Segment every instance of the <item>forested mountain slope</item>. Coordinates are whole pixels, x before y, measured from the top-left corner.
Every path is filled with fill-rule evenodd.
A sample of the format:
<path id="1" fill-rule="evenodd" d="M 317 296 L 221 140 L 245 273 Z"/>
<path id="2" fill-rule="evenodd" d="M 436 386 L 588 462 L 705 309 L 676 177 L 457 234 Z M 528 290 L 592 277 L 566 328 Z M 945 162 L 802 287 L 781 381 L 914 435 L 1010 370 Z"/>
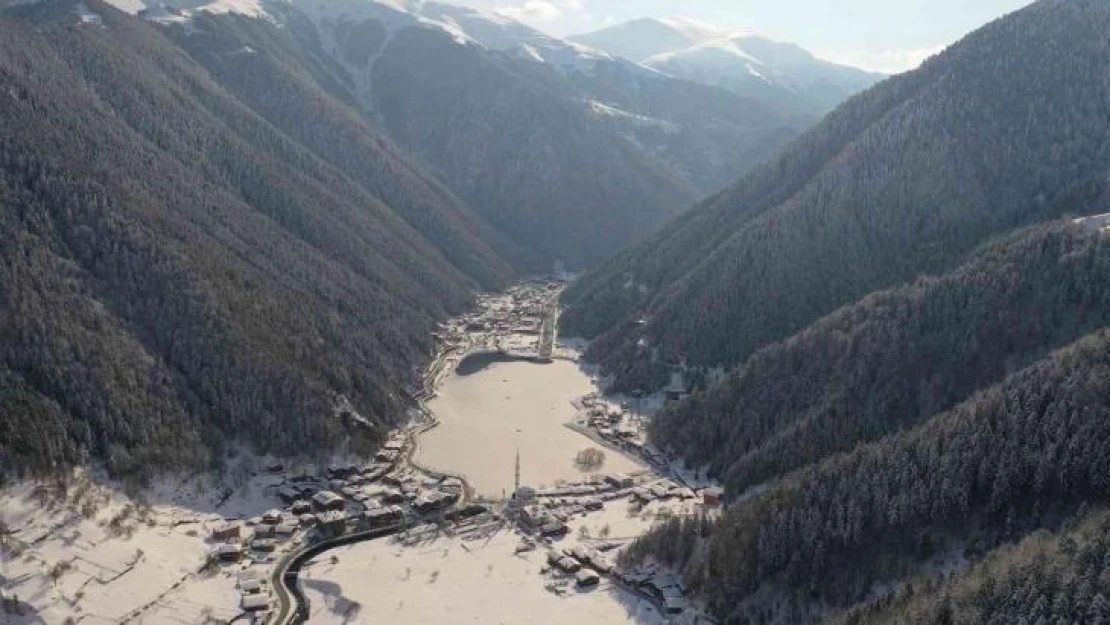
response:
<path id="1" fill-rule="evenodd" d="M 273 123 L 239 100 L 156 28 L 93 0 L 83 3 L 55 1 L 15 7 L 0 14 L 0 280 L 0 463 L 4 470 L 48 470 L 84 460 L 103 460 L 115 473 L 143 473 L 161 468 L 217 464 L 229 442 L 250 442 L 257 450 L 291 454 L 365 446 L 404 416 L 405 391 L 430 353 L 434 324 L 469 305 L 474 288 L 498 288 L 513 276 L 512 268 L 493 251 L 473 213 L 364 127 L 333 95 L 296 80 L 296 65 L 256 76 L 263 95 L 298 94 L 258 107 Z M 281 105 L 308 96 L 294 123 L 282 117 Z M 211 50 L 249 56 L 254 50 Z M 328 142 L 342 132 L 345 143 Z"/>
<path id="2" fill-rule="evenodd" d="M 672 449 L 692 466 L 708 465 L 734 495 L 773 478 L 929 418 L 1087 334 L 1110 325 L 1110 242 L 1105 236 L 1070 223 L 1034 227 L 983 247 L 963 266 L 940 277 L 923 278 L 911 284 L 869 296 L 826 317 L 790 339 L 759 350 L 725 380 L 662 412 L 651 423 L 651 436 L 660 447 Z"/>
<path id="3" fill-rule="evenodd" d="M 831 621 L 839 625 L 1008 625 L 1016 623 L 1078 623 L 1102 625 L 1110 621 L 1110 535 L 1110 517 L 1104 509 L 1071 519 L 1059 533 L 1038 532 L 1016 544 L 1005 546 L 969 569 L 939 580 L 923 579 L 907 585 L 890 599 L 859 607 Z"/>
<path id="4" fill-rule="evenodd" d="M 544 257 L 546 271 L 556 259 L 575 269 L 588 268 L 654 231 L 658 226 L 769 157 L 786 140 L 814 121 L 814 116 L 792 115 L 724 90 L 677 80 L 636 64 L 544 35 L 518 22 L 458 6 L 429 2 L 375 2 L 368 0 L 294 0 L 291 10 L 308 16 L 317 29 L 322 48 L 343 68 L 343 78 L 368 116 L 375 120 L 396 142 L 427 165 L 490 222 Z M 280 21 L 285 12 L 271 9 Z"/>
<path id="5" fill-rule="evenodd" d="M 1110 497 L 1110 339 L 1102 329 L 913 429 L 816 464 L 788 477 L 748 503 L 733 507 L 717 522 L 689 518 L 672 521 L 639 542 L 632 555 L 648 555 L 681 569 L 724 623 L 810 623 L 884 594 L 904 581 L 937 576 L 944 570 L 981 557 L 1005 542 L 1018 540 L 1040 528 L 1054 528 L 1088 504 L 1105 506 Z"/>
<path id="6" fill-rule="evenodd" d="M 1104 34 L 1110 25 L 1110 4 L 1087 0 L 1044 0 L 980 29 L 916 71 L 893 78 L 852 99 L 783 151 L 779 157 L 578 282 L 566 295 L 565 327 L 595 340 L 588 355 L 614 376 L 617 391 L 664 385 L 669 365 L 684 363 L 696 368 L 736 366 L 761 346 L 794 334 L 820 317 L 875 290 L 910 280 L 923 273 L 940 273 L 962 263 L 967 253 L 985 240 L 1018 227 L 1063 216 L 1107 212 L 1110 147 L 1106 102 L 1110 100 L 1110 81 L 1106 80 L 1110 44 Z"/>

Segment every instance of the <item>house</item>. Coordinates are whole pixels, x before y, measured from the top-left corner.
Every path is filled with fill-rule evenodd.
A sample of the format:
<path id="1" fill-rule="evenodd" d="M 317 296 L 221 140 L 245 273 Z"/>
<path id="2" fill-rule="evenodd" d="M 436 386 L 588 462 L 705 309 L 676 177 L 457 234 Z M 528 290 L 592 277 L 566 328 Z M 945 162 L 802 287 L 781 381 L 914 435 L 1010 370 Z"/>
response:
<path id="1" fill-rule="evenodd" d="M 256 612 L 268 610 L 270 606 L 270 598 L 264 594 L 251 594 L 242 596 L 241 607 L 245 612 Z"/>
<path id="2" fill-rule="evenodd" d="M 242 545 L 235 543 L 237 544 L 225 544 L 218 547 L 215 552 L 215 556 L 222 562 L 239 562 L 242 558 L 243 552 Z"/>
<path id="3" fill-rule="evenodd" d="M 606 482 L 615 488 L 628 488 L 634 486 L 634 480 L 629 476 L 622 474 L 615 474 L 604 477 Z"/>
<path id="4" fill-rule="evenodd" d="M 275 534 L 280 537 L 288 538 L 294 535 L 298 528 L 298 523 L 291 521 L 285 521 L 275 527 Z"/>
<path id="5" fill-rule="evenodd" d="M 289 505 L 301 497 L 301 493 L 299 488 L 292 486 L 285 486 L 277 490 L 277 495 L 284 505 Z"/>
<path id="6" fill-rule="evenodd" d="M 457 478 L 452 477 L 444 480 L 441 484 L 441 488 L 451 490 L 456 490 L 460 492 L 463 490 L 464 486 L 463 481 Z"/>
<path id="7" fill-rule="evenodd" d="M 581 564 L 576 560 L 568 556 L 563 557 L 558 559 L 555 565 L 561 571 L 568 574 L 574 574 L 581 570 Z"/>
<path id="8" fill-rule="evenodd" d="M 668 614 L 680 614 L 688 607 L 688 603 L 686 599 L 680 595 L 678 596 L 666 596 L 663 598 L 664 608 Z"/>
<path id="9" fill-rule="evenodd" d="M 379 462 L 392 463 L 398 459 L 400 455 L 400 450 L 380 449 L 375 455 L 374 459 Z"/>
<path id="10" fill-rule="evenodd" d="M 540 528 L 540 533 L 545 537 L 564 537 L 569 533 L 569 529 L 566 524 L 560 521 L 553 521 Z"/>
<path id="11" fill-rule="evenodd" d="M 668 403 L 677 402 L 682 400 L 689 396 L 689 392 L 685 390 L 672 389 L 665 391 L 665 401 Z"/>
<path id="12" fill-rule="evenodd" d="M 282 522 L 283 518 L 283 514 L 280 510 L 272 509 L 263 514 L 262 519 L 262 524 L 269 525 L 276 525 Z"/>
<path id="13" fill-rule="evenodd" d="M 301 526 L 306 528 L 314 526 L 318 523 L 318 519 L 315 515 L 311 514 L 303 514 L 298 517 L 298 520 Z"/>
<path id="14" fill-rule="evenodd" d="M 598 573 L 590 569 L 584 568 L 576 572 L 576 582 L 577 586 L 584 588 L 598 585 L 600 581 L 600 577 Z"/>
<path id="15" fill-rule="evenodd" d="M 276 550 L 276 544 L 274 540 L 270 539 L 263 539 L 255 539 L 251 544 L 252 550 L 265 553 L 269 553 Z"/>
<path id="16" fill-rule="evenodd" d="M 333 536 L 339 536 L 345 533 L 346 529 L 347 516 L 346 513 L 339 511 L 329 511 L 319 515 L 318 527 L 325 534 Z"/>
<path id="17" fill-rule="evenodd" d="M 406 498 L 403 493 L 395 489 L 386 489 L 382 491 L 381 499 L 383 503 L 393 505 L 406 503 Z"/>
<path id="18" fill-rule="evenodd" d="M 241 525 L 238 523 L 225 523 L 213 530 L 212 535 L 213 540 L 222 541 L 236 540 L 241 537 L 242 529 Z"/>
<path id="19" fill-rule="evenodd" d="M 346 478 L 358 472 L 358 468 L 354 465 L 347 464 L 349 465 L 333 465 L 327 470 L 326 474 L 329 479 L 339 479 Z"/>
<path id="20" fill-rule="evenodd" d="M 291 507 L 291 511 L 294 515 L 299 516 L 311 513 L 312 508 L 310 503 L 301 499 L 299 499 L 293 503 Z"/>
<path id="21" fill-rule="evenodd" d="M 711 487 L 703 490 L 702 493 L 703 505 L 708 506 L 717 506 L 721 504 L 724 494 L 723 488 L 719 487 Z"/>
<path id="22" fill-rule="evenodd" d="M 452 492 L 446 492 L 438 490 L 433 490 L 422 494 L 413 502 L 413 508 L 418 512 L 422 514 L 444 509 L 449 507 L 459 500 L 459 494 Z"/>
<path id="23" fill-rule="evenodd" d="M 343 510 L 346 504 L 345 500 L 339 495 L 330 491 L 320 491 L 313 496 L 313 503 L 317 510 L 324 511 L 330 511 Z"/>
<path id="24" fill-rule="evenodd" d="M 529 529 L 538 529 L 549 523 L 553 520 L 549 513 L 536 507 L 527 507 L 520 510 L 519 517 L 522 524 Z"/>
<path id="25" fill-rule="evenodd" d="M 599 553 L 597 553 L 591 556 L 590 562 L 591 566 L 598 571 L 608 574 L 612 572 L 615 567 L 609 559 Z"/>
<path id="26" fill-rule="evenodd" d="M 643 487 L 635 487 L 631 492 L 634 500 L 644 503 L 647 503 L 654 500 L 655 498 L 651 491 L 647 488 Z"/>
<path id="27" fill-rule="evenodd" d="M 262 592 L 263 588 L 262 581 L 258 579 L 249 579 L 240 581 L 240 590 L 242 595 L 254 594 Z"/>
<path id="28" fill-rule="evenodd" d="M 398 506 L 391 506 L 368 510 L 362 514 L 363 525 L 369 529 L 378 529 L 392 526 L 403 522 L 405 518 L 403 509 Z"/>

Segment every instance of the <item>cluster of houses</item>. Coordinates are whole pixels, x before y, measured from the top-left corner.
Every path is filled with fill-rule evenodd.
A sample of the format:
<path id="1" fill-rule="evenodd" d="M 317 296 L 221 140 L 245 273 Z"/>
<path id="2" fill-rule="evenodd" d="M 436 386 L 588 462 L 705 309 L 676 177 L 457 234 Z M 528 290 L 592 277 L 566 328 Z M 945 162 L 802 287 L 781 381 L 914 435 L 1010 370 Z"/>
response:
<path id="1" fill-rule="evenodd" d="M 535 344 L 542 352 L 542 346 L 545 322 L 562 286 L 561 281 L 535 280 L 514 287 L 506 293 L 494 296 L 479 297 L 477 311 L 461 317 L 445 325 L 442 331 L 436 334 L 441 353 L 450 353 L 466 345 L 473 346 L 479 345 L 509 351 L 520 350 L 527 351 Z"/>
<path id="2" fill-rule="evenodd" d="M 547 553 L 547 570 L 558 575 L 573 578 L 578 589 L 585 589 L 598 585 L 602 576 L 607 576 L 616 582 L 655 601 L 662 606 L 665 613 L 673 615 L 683 613 L 689 605 L 681 579 L 676 575 L 659 571 L 652 565 L 632 571 L 627 571 L 615 566 L 607 552 L 617 548 L 618 542 L 600 542 L 592 547 L 580 545 L 559 549 L 550 549 Z"/>
<path id="3" fill-rule="evenodd" d="M 368 466 L 338 465 L 328 468 L 323 477 L 301 475 L 286 480 L 272 491 L 283 505 L 255 518 L 228 520 L 211 529 L 210 539 L 214 546 L 209 558 L 216 563 L 269 563 L 283 546 L 309 539 L 327 539 L 353 532 L 370 531 L 403 525 L 453 508 L 463 496 L 464 484 L 458 479 L 426 476 L 409 469 L 398 469 L 408 439 L 402 435 L 397 435 L 384 445 Z M 259 568 L 248 567 L 241 572 L 238 584 L 241 595 L 241 608 L 256 622 L 264 622 L 272 606 L 272 595 Z M 283 467 L 273 466 L 268 471 L 280 472 Z"/>
<path id="4" fill-rule="evenodd" d="M 673 573 L 660 572 L 649 566 L 644 569 L 631 572 L 616 570 L 611 573 L 615 579 L 626 586 L 644 594 L 659 602 L 663 607 L 664 611 L 669 614 L 680 614 L 688 608 L 689 604 L 681 578 Z"/>
<path id="5" fill-rule="evenodd" d="M 533 281 L 515 287 L 504 295 L 479 301 L 482 310 L 460 318 L 461 329 L 469 332 L 482 332 L 536 336 L 540 334 L 544 321 L 555 295 L 560 287 L 559 283 L 544 281 Z"/>
<path id="6" fill-rule="evenodd" d="M 268 580 L 256 569 L 247 569 L 240 572 L 237 585 L 241 596 L 241 610 L 250 615 L 252 623 L 265 623 L 268 619 L 272 604 L 271 590 L 268 586 Z"/>
<path id="7" fill-rule="evenodd" d="M 724 490 L 716 486 L 696 490 L 667 479 L 648 474 L 637 477 L 620 474 L 592 476 L 581 483 L 566 485 L 554 489 L 540 490 L 522 489 L 529 499 L 534 498 L 538 504 L 548 509 L 561 509 L 566 516 L 572 517 L 578 514 L 601 509 L 609 501 L 629 498 L 638 503 L 645 504 L 655 501 L 680 500 L 688 501 L 700 498 L 703 505 L 713 507 L 720 505 Z"/>
<path id="8" fill-rule="evenodd" d="M 627 405 L 618 408 L 598 396 L 591 396 L 582 399 L 583 412 L 580 418 L 580 423 L 589 429 L 594 435 L 613 447 L 642 458 L 654 466 L 660 467 L 667 465 L 667 457 L 653 445 L 647 442 L 643 427 L 636 422 Z"/>
<path id="9" fill-rule="evenodd" d="M 547 556 L 547 562 L 551 570 L 560 572 L 565 575 L 573 575 L 577 586 L 581 588 L 587 588 L 598 585 L 601 574 L 611 574 L 614 570 L 614 566 L 608 558 L 599 550 L 580 545 L 560 550 L 549 550 Z"/>

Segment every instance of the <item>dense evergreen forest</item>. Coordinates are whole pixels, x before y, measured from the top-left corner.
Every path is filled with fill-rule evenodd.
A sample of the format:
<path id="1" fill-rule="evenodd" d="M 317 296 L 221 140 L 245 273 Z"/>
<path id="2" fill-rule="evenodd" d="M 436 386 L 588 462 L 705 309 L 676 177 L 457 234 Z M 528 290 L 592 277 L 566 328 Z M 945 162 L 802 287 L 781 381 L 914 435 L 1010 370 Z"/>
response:
<path id="1" fill-rule="evenodd" d="M 652 437 L 694 466 L 707 465 L 734 493 L 924 420 L 1087 334 L 1110 325 L 1110 246 L 1104 236 L 1070 224 L 1052 224 L 1025 230 L 983 247 L 962 267 L 940 277 L 923 278 L 911 284 L 869 296 L 822 319 L 792 338 L 760 350 L 725 380 L 658 415 L 652 422 Z"/>
<path id="2" fill-rule="evenodd" d="M 299 57 L 274 55 L 254 65 L 256 100 L 238 99 L 161 31 L 99 3 L 89 2 L 102 21 L 82 23 L 72 2 L 60 1 L 13 7 L 0 18 L 0 255 L 0 470 L 47 471 L 85 460 L 101 460 L 116 474 L 141 475 L 161 468 L 218 466 L 229 443 L 242 440 L 259 451 L 291 454 L 368 447 L 404 414 L 406 390 L 429 356 L 435 323 L 468 307 L 474 290 L 503 287 L 515 272 L 496 250 L 505 249 L 469 209 L 372 131 L 337 94 L 320 88 Z M 253 52 L 215 33 L 207 61 L 216 70 L 221 62 L 246 64 Z"/>
<path id="3" fill-rule="evenodd" d="M 664 525 L 636 545 L 630 557 L 650 556 L 680 568 L 725 623 L 815 623 L 830 611 L 852 608 L 886 586 L 978 559 L 1000 546 L 1043 528 L 1055 529 L 1086 506 L 1110 502 L 1110 338 L 1102 329 L 912 429 L 802 469 L 775 484 L 749 502 L 732 507 L 718 522 L 683 518 Z"/>
<path id="4" fill-rule="evenodd" d="M 1110 248 L 1107 233 L 1059 219 L 1110 212 L 1108 88 L 1110 3 L 1080 0 L 1043 0 L 980 29 L 912 73 L 893 78 L 850 100 L 770 163 L 577 283 L 567 294 L 567 324 L 595 340 L 588 355 L 614 377 L 614 390 L 659 389 L 677 369 L 705 387 L 661 413 L 649 427 L 653 441 L 722 480 L 731 501 L 720 516 L 672 518 L 636 543 L 625 556 L 630 561 L 651 559 L 677 569 L 721 623 L 742 625 L 924 623 L 1095 623 L 1107 621 L 1106 506 L 1110 504 Z"/>
<path id="5" fill-rule="evenodd" d="M 876 625 L 897 623 L 907 625 L 991 625 L 1071 623 L 1102 625 L 1110 621 L 1110 534 L 1110 515 L 1102 510 L 1067 520 L 1059 532 L 1037 532 L 1018 543 L 1004 547 L 968 569 L 935 579 L 925 579 L 909 583 L 886 599 L 852 610 L 832 621 L 838 625 Z"/>
<path id="6" fill-rule="evenodd" d="M 1078 216 L 1110 211 L 1106 172 L 1110 164 L 1106 106 L 1110 93 L 1105 71 L 1110 53 L 1110 4 L 1096 0 L 1044 0 L 981 28 L 915 71 L 892 78 L 848 101 L 768 164 L 579 281 L 566 295 L 566 330 L 596 339 L 587 355 L 615 377 L 614 390 L 653 389 L 666 384 L 672 365 L 708 368 L 737 366 L 758 348 L 794 335 L 824 315 L 869 293 L 911 280 L 923 273 L 941 273 L 961 264 L 977 245 L 1015 228 L 1069 215 Z"/>

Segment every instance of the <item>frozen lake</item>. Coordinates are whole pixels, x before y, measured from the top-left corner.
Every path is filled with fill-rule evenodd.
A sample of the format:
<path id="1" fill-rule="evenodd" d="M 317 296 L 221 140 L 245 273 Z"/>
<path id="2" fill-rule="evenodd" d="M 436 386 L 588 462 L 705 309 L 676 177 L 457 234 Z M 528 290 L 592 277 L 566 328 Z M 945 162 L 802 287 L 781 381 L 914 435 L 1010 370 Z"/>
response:
<path id="1" fill-rule="evenodd" d="M 521 536 L 506 528 L 488 533 L 437 537 L 412 547 L 391 540 L 372 541 L 330 551 L 302 569 L 300 585 L 312 603 L 312 625 L 350 625 L 382 622 L 397 625 L 427 625 L 453 623 L 560 625 L 564 623 L 659 625 L 668 621 L 648 602 L 603 581 L 600 586 L 580 592 L 571 582 L 557 593 L 548 588 L 550 577 L 540 574 L 546 563 L 545 549 L 516 554 Z M 487 355 L 465 359 L 441 384 L 438 397 L 428 404 L 441 424 L 420 437 L 415 460 L 423 466 L 466 476 L 480 494 L 497 497 L 512 490 L 516 455 L 520 451 L 522 483 L 536 487 L 553 485 L 557 480 L 576 480 L 586 475 L 575 466 L 575 456 L 583 449 L 600 446 L 563 425 L 576 416 L 572 401 L 597 390 L 589 376 L 570 360 L 541 364 Z M 604 511 L 569 521 L 571 533 L 559 546 L 603 535 L 626 539 L 643 533 L 655 520 L 655 511 L 634 512 L 627 501 L 612 501 Z M 629 473 L 644 469 L 640 464 L 607 449 L 605 463 L 596 471 Z"/>
<path id="2" fill-rule="evenodd" d="M 420 437 L 415 461 L 422 466 L 465 476 L 480 495 L 497 498 L 512 492 L 516 454 L 520 454 L 522 485 L 537 487 L 552 486 L 558 480 L 577 480 L 586 475 L 575 466 L 575 456 L 583 449 L 601 446 L 564 426 L 576 415 L 571 401 L 598 390 L 589 377 L 575 362 L 559 360 L 546 364 L 478 356 L 463 361 L 458 369 L 443 381 L 437 397 L 427 405 L 441 424 Z M 596 473 L 630 473 L 643 469 L 641 465 L 611 450 L 605 450 L 605 461 Z"/>

